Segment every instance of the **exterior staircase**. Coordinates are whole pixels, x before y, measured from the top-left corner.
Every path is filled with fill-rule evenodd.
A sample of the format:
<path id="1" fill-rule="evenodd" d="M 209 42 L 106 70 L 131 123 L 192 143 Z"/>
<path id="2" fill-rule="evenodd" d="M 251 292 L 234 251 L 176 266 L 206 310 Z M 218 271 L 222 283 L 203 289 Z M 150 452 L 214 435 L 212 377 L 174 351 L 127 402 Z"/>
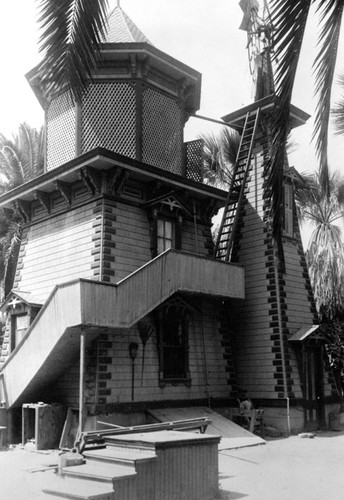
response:
<path id="1" fill-rule="evenodd" d="M 248 112 L 246 115 L 236 160 L 234 165 L 229 189 L 218 234 L 214 252 L 214 256 L 219 259 L 228 262 L 230 261 L 234 243 L 235 235 L 242 205 L 246 185 L 250 168 L 252 153 L 259 121 L 260 109 L 258 108 L 254 111 Z"/>
<path id="2" fill-rule="evenodd" d="M 83 453 L 85 464 L 63 467 L 58 474 L 50 477 L 48 486 L 42 491 L 51 497 L 77 500 L 212 500 L 218 492 L 218 449 L 219 437 L 179 431 L 158 431 L 154 432 L 105 437 L 105 448 L 88 450 Z"/>
<path id="3" fill-rule="evenodd" d="M 240 267 L 211 259 L 174 250 L 167 250 L 115 285 L 84 279 L 79 279 L 65 284 L 57 285 L 21 341 L 5 363 L 0 373 L 0 389 L 6 399 L 7 409 L 36 399 L 42 389 L 53 381 L 77 359 L 80 351 L 80 331 L 86 331 L 86 342 L 90 341 L 98 335 L 101 328 L 129 328 L 175 293 L 198 294 L 221 297 L 244 298 L 244 270 Z"/>

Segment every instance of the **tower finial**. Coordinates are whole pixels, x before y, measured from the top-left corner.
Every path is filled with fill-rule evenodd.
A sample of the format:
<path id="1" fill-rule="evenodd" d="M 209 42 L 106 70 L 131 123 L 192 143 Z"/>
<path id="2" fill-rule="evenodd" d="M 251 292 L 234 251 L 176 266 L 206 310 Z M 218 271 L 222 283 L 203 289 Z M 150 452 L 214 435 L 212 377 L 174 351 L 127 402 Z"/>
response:
<path id="1" fill-rule="evenodd" d="M 117 0 L 117 7 L 120 7 L 120 0 Z"/>

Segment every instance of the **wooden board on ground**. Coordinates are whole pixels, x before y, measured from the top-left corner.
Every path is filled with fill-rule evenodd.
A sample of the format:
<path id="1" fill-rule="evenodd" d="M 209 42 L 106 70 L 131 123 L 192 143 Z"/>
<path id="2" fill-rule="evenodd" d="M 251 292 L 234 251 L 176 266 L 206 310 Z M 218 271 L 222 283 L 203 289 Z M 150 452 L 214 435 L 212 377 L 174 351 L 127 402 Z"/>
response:
<path id="1" fill-rule="evenodd" d="M 189 408 L 170 408 L 149 410 L 149 414 L 159 422 L 182 420 L 203 417 L 207 417 L 211 419 L 212 423 L 207 427 L 206 434 L 220 435 L 222 438 L 219 445 L 219 450 L 239 448 L 249 446 L 265 444 L 264 440 L 243 428 L 211 409 L 206 407 L 191 407 Z"/>

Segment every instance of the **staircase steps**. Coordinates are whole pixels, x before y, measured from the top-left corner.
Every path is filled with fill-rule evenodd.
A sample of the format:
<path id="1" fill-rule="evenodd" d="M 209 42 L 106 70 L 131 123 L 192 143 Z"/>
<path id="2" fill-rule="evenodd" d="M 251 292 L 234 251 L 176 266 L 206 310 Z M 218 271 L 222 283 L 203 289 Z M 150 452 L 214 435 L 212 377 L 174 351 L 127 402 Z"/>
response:
<path id="1" fill-rule="evenodd" d="M 68 466 L 63 468 L 59 476 L 55 476 L 48 487 L 43 489 L 44 493 L 51 496 L 72 500 L 137 500 L 136 493 L 136 464 L 134 460 L 122 460 L 118 457 L 119 462 L 109 459 L 114 454 L 105 449 L 99 450 L 94 450 L 87 452 L 86 463 L 80 465 Z M 101 451 L 103 454 L 103 460 L 101 457 Z"/>
<path id="2" fill-rule="evenodd" d="M 45 494 L 56 498 L 74 500 L 115 500 L 113 485 L 96 482 L 92 480 L 78 479 L 70 478 L 66 479 L 62 477 L 57 477 L 49 481 L 50 485 L 42 490 Z"/>
<path id="3" fill-rule="evenodd" d="M 106 447 L 108 448 L 89 451 L 85 451 L 83 454 L 87 460 L 92 460 L 96 462 L 98 461 L 103 463 L 106 462 L 127 465 L 131 464 L 135 466 L 139 463 L 144 463 L 156 460 L 156 454 L 151 452 L 147 453 L 143 451 L 132 450 L 116 448 L 112 447 Z"/>
<path id="4" fill-rule="evenodd" d="M 106 435 L 106 447 L 102 449 L 91 449 L 85 450 L 82 457 L 87 461 L 83 464 L 60 467 L 60 475 L 51 475 L 43 492 L 55 498 L 73 500 L 208 500 L 218 493 L 218 472 L 217 463 L 219 436 L 203 435 L 191 432 L 181 432 L 173 430 L 165 430 L 112 436 Z"/>
<path id="5" fill-rule="evenodd" d="M 63 473 L 66 478 L 69 477 L 82 478 L 91 479 L 95 481 L 113 483 L 120 480 L 132 477 L 136 475 L 135 468 L 131 465 L 127 465 L 111 463 L 101 463 L 100 461 L 89 460 L 85 464 L 74 466 L 69 466 L 63 469 Z"/>

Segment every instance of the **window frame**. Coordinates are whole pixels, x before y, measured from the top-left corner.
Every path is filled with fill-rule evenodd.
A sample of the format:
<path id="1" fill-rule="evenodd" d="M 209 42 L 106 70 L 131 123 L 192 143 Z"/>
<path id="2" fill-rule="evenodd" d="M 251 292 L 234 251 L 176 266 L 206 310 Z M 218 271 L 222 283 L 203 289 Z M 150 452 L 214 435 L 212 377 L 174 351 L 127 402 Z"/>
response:
<path id="1" fill-rule="evenodd" d="M 189 312 L 186 307 L 173 304 L 171 305 L 167 304 L 155 313 L 157 337 L 157 342 L 159 357 L 159 384 L 161 388 L 165 387 L 167 384 L 176 385 L 182 384 L 191 387 L 191 378 L 189 368 Z M 173 323 L 169 318 L 169 314 L 174 318 L 179 317 L 178 326 L 178 330 L 180 327 L 181 341 L 180 347 L 176 344 L 167 344 L 167 334 L 172 338 L 171 332 L 166 332 L 166 324 Z M 180 373 L 169 374 L 168 372 L 172 366 L 166 362 L 166 356 L 177 350 L 179 351 L 177 358 L 180 363 L 182 361 Z M 176 355 L 172 354 L 172 360 Z"/>

